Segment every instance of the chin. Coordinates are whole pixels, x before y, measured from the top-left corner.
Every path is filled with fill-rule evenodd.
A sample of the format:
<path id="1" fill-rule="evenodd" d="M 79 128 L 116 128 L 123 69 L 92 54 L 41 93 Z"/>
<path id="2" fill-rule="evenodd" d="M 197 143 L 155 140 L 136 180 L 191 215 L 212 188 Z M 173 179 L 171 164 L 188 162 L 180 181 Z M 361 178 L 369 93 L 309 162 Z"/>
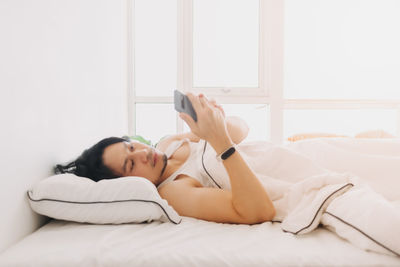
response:
<path id="1" fill-rule="evenodd" d="M 152 182 L 156 187 L 160 184 L 160 180 L 156 180 L 158 181 L 149 181 Z"/>
<path id="2" fill-rule="evenodd" d="M 157 182 L 154 181 L 154 179 L 149 178 L 145 178 L 153 184 L 157 185 Z"/>

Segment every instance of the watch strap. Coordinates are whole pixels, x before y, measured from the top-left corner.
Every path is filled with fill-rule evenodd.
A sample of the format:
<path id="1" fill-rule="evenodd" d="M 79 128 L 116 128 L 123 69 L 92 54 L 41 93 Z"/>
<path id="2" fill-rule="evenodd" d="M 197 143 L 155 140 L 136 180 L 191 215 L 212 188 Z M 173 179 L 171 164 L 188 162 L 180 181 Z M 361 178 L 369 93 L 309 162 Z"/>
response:
<path id="1" fill-rule="evenodd" d="M 220 162 L 221 161 L 228 159 L 232 154 L 234 154 L 236 150 L 235 146 L 232 146 L 230 147 L 226 150 L 218 155 L 217 154 L 217 158 Z"/>

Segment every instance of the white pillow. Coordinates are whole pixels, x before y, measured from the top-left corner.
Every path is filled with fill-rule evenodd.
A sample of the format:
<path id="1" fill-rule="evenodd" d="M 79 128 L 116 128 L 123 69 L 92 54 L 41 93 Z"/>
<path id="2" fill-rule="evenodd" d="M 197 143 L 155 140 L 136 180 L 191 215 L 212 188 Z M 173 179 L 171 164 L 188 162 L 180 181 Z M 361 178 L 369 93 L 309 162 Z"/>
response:
<path id="1" fill-rule="evenodd" d="M 181 218 L 178 214 L 172 207 L 168 205 L 167 201 L 161 198 L 154 184 L 142 177 L 124 177 L 113 179 L 106 179 L 95 182 L 88 178 L 79 177 L 73 174 L 58 174 L 50 177 L 41 181 L 27 192 L 30 204 L 33 210 L 40 214 L 45 215 L 52 218 L 83 223 L 106 224 L 134 223 L 149 222 L 156 220 L 164 222 L 171 222 L 177 224 L 181 222 Z"/>

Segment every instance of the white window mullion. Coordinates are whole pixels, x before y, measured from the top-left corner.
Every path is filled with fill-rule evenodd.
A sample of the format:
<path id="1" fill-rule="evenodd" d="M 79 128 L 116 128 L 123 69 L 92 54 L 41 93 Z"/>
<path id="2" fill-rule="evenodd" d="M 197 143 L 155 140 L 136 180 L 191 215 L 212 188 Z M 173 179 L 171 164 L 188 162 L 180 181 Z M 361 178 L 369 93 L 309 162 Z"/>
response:
<path id="1" fill-rule="evenodd" d="M 184 50 L 183 48 L 184 56 L 184 73 L 185 77 L 184 82 L 185 80 L 184 87 L 185 85 L 184 91 L 189 91 L 192 89 L 193 81 L 193 4 L 192 0 L 188 1 L 189 0 L 183 0 L 184 4 Z"/>
<path id="2" fill-rule="evenodd" d="M 135 41 L 134 26 L 134 12 L 135 0 L 127 0 L 127 23 L 128 21 L 127 30 L 127 95 L 128 129 L 128 135 L 130 136 L 134 135 L 136 131 L 136 127 L 135 123 L 136 119 L 135 98 L 135 94 L 134 77 L 135 73 L 134 54 Z"/>
<path id="3" fill-rule="evenodd" d="M 191 91 L 190 90 L 192 87 L 192 68 L 193 70 L 192 61 L 192 6 L 192 1 L 184 0 L 179 0 L 178 3 L 179 9 L 178 13 L 179 19 L 179 24 L 178 41 L 180 42 L 178 54 L 180 55 L 180 59 L 179 59 L 182 69 L 180 69 L 182 77 L 181 82 L 181 86 L 183 87 L 179 89 L 183 92 Z"/>
<path id="4" fill-rule="evenodd" d="M 264 56 L 265 68 L 263 76 L 265 77 L 270 99 L 270 136 L 272 143 L 281 144 L 283 140 L 283 112 L 284 108 L 283 93 L 283 50 L 284 46 L 283 37 L 283 27 L 284 21 L 283 17 L 284 13 L 284 5 L 283 1 L 265 0 L 263 4 L 263 23 L 265 27 L 263 34 L 264 38 L 264 45 L 265 51 Z"/>
<path id="5" fill-rule="evenodd" d="M 400 137 L 400 103 L 397 107 L 397 118 L 396 129 L 396 133 L 397 137 Z"/>
<path id="6" fill-rule="evenodd" d="M 185 58 L 184 54 L 185 44 L 184 46 L 185 22 L 184 15 L 185 11 L 184 6 L 184 0 L 178 0 L 177 3 L 177 89 L 181 91 L 184 91 L 185 78 L 185 74 L 184 72 L 185 68 L 185 64 L 184 59 Z"/>
<path id="7" fill-rule="evenodd" d="M 269 96 L 268 87 L 267 83 L 269 78 L 268 71 L 269 71 L 268 64 L 268 58 L 267 54 L 268 54 L 267 29 L 267 13 L 266 15 L 267 7 L 265 0 L 260 0 L 259 7 L 259 61 L 258 59 L 259 66 L 258 73 L 260 94 L 264 96 Z"/>
<path id="8" fill-rule="evenodd" d="M 191 90 L 192 80 L 192 12 L 192 1 L 184 0 L 178 0 L 177 4 L 178 8 L 178 21 L 178 44 L 177 48 L 178 62 L 178 69 L 177 74 L 178 84 L 177 82 L 178 88 L 176 88 L 182 92 L 187 92 Z M 177 132 L 180 133 L 184 131 L 184 123 L 179 117 L 177 112 L 176 117 Z"/>
<path id="9" fill-rule="evenodd" d="M 177 58 L 177 87 L 176 89 L 183 92 L 185 85 L 185 57 L 184 53 L 185 45 L 184 39 L 185 33 L 185 5 L 184 0 L 178 0 L 177 3 Z M 183 122 L 176 113 L 176 132 L 178 133 L 183 131 Z"/>
<path id="10" fill-rule="evenodd" d="M 284 105 L 285 109 L 366 109 L 397 109 L 400 104 L 400 100 L 378 100 L 350 99 L 284 99 Z"/>

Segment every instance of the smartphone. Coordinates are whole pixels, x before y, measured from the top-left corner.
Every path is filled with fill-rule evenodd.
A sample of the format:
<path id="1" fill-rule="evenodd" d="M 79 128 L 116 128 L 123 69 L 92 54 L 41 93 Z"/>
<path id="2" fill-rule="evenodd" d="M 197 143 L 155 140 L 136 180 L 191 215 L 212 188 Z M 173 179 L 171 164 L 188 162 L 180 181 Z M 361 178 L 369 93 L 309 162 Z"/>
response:
<path id="1" fill-rule="evenodd" d="M 188 114 L 192 117 L 195 122 L 197 122 L 197 116 L 195 111 L 188 97 L 184 94 L 177 90 L 175 90 L 174 93 L 174 102 L 175 110 L 179 112 L 183 112 Z"/>

